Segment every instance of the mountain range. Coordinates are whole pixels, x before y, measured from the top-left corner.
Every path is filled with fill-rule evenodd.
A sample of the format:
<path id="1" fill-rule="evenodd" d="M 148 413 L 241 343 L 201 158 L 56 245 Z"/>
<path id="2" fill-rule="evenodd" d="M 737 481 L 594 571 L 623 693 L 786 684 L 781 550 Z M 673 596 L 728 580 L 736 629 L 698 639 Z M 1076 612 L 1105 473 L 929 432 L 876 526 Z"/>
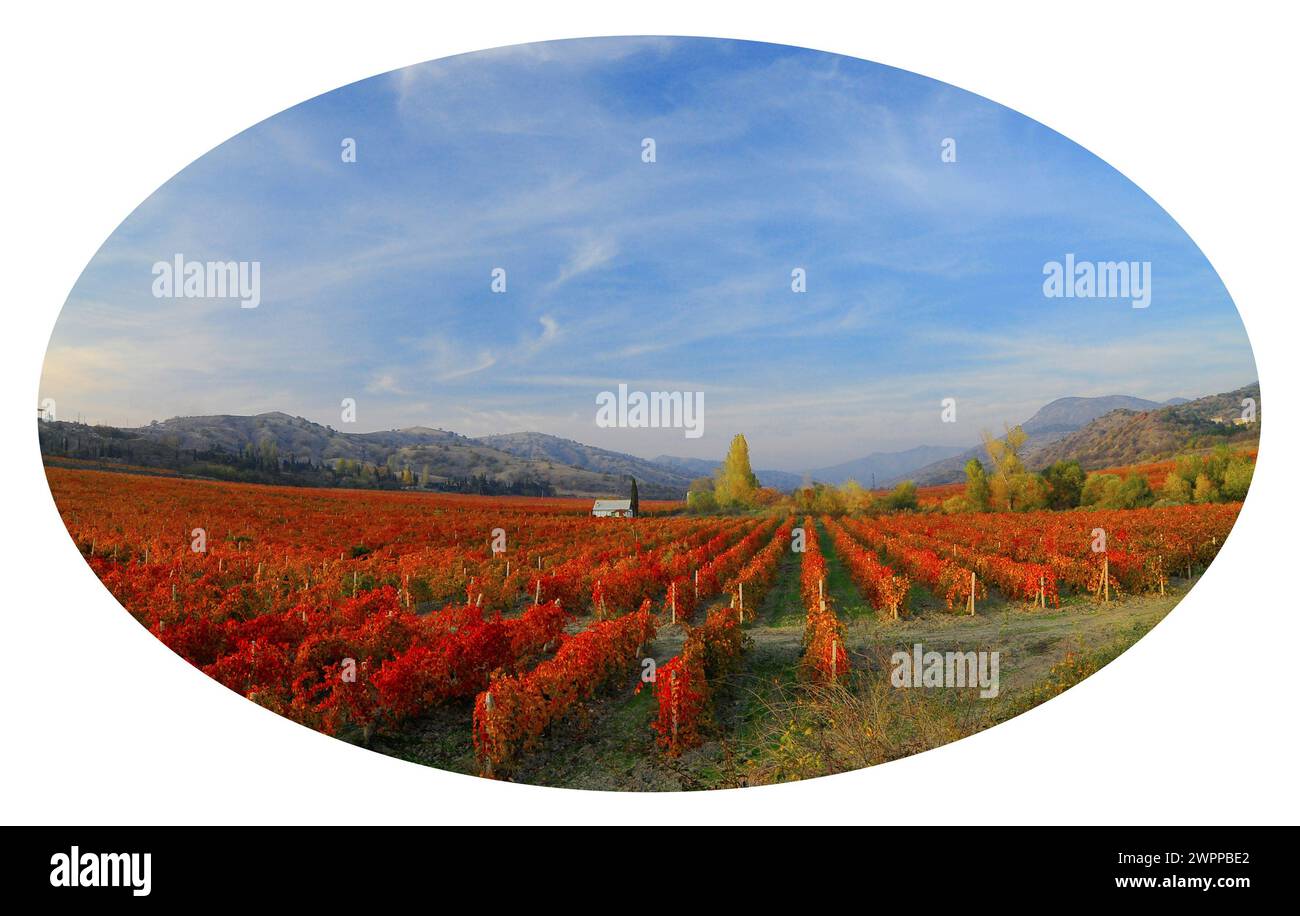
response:
<path id="1" fill-rule="evenodd" d="M 654 464 L 670 468 L 690 479 L 712 476 L 715 471 L 723 462 L 716 460 L 661 455 L 653 459 Z M 760 485 L 786 491 L 792 490 L 803 485 L 805 479 L 803 474 L 785 471 L 756 469 L 754 474 L 759 478 Z"/>
<path id="2" fill-rule="evenodd" d="M 320 466 L 349 462 L 411 469 L 418 479 L 428 469 L 428 485 L 435 489 L 494 494 L 516 493 L 619 497 L 628 493 L 626 474 L 636 474 L 641 481 L 640 495 L 649 499 L 679 499 L 690 481 L 660 468 L 654 480 L 640 477 L 639 470 L 657 470 L 642 460 L 603 451 L 603 458 L 576 465 L 543 455 L 522 457 L 486 442 L 428 426 L 364 433 L 348 433 L 279 411 L 250 416 L 230 415 L 173 418 L 137 428 L 120 428 L 63 422 L 40 423 L 41 452 L 50 458 L 87 458 L 141 467 L 175 469 L 187 474 L 256 481 L 339 485 L 337 481 L 319 472 Z M 236 460 L 249 450 L 273 449 L 278 472 L 268 475 L 262 467 Z M 348 484 L 367 485 L 368 481 L 359 476 Z"/>
<path id="3" fill-rule="evenodd" d="M 900 452 L 878 452 L 836 465 L 799 472 L 771 470 L 755 470 L 761 485 L 783 490 L 791 490 L 811 481 L 833 484 L 840 484 L 851 479 L 869 487 L 874 484 L 883 484 L 905 476 L 915 469 L 965 451 L 963 447 L 922 445 Z M 678 468 L 694 477 L 709 476 L 721 465 L 721 461 L 661 455 L 652 460 L 657 464 Z"/>
<path id="4" fill-rule="evenodd" d="M 410 469 L 422 486 L 471 492 L 604 496 L 626 494 L 629 476 L 636 478 L 643 498 L 681 499 L 692 479 L 712 475 L 721 461 L 665 455 L 645 459 L 538 432 L 522 432 L 470 438 L 451 431 L 422 426 L 366 433 L 347 433 L 281 411 L 252 415 L 177 417 L 134 429 L 41 421 L 41 450 L 48 458 L 86 458 L 136 466 L 174 469 L 200 476 L 232 476 L 239 457 L 271 449 L 274 480 L 282 467 L 295 483 L 339 483 L 325 466 L 338 467 L 340 462 Z M 1260 399 L 1258 382 L 1236 390 L 1195 400 L 1176 398 L 1161 403 L 1131 396 L 1067 397 L 1050 402 L 1021 424 L 1028 437 L 1021 454 L 1028 468 L 1037 470 L 1063 458 L 1074 458 L 1090 469 L 1148 461 L 1222 441 L 1244 442 L 1258 439 L 1258 425 L 1234 426 L 1244 398 Z M 960 481 L 969 458 L 985 458 L 982 444 L 969 447 L 924 445 L 898 452 L 879 452 L 836 465 L 804 471 L 757 470 L 760 483 L 787 492 L 812 480 L 836 485 L 852 478 L 866 486 L 885 487 L 907 478 L 922 486 Z M 269 482 L 265 473 L 243 470 L 237 478 Z M 244 463 L 256 467 L 254 456 Z"/>
<path id="5" fill-rule="evenodd" d="M 1241 430 L 1231 425 L 1232 409 L 1239 413 L 1242 398 L 1260 396 L 1257 382 L 1234 391 L 1193 400 L 1176 398 L 1160 402 L 1129 396 L 1069 397 L 1053 400 L 1020 425 L 1027 436 L 1020 453 L 1026 468 L 1038 471 L 1058 460 L 1078 460 L 1087 471 L 1167 458 L 1178 452 L 1219 441 L 1243 441 L 1258 437 L 1258 426 Z M 916 469 L 907 476 L 921 486 L 944 484 L 964 480 L 964 465 L 973 457 L 987 464 L 985 451 L 981 443 L 943 460 Z M 1214 422 L 1215 415 L 1228 423 Z"/>
<path id="6" fill-rule="evenodd" d="M 1242 402 L 1249 398 L 1258 406 L 1260 399 L 1260 385 L 1256 382 L 1235 390 L 1190 401 L 1182 399 L 1149 410 L 1115 409 L 1036 451 L 1025 463 L 1031 470 L 1038 470 L 1062 458 L 1078 460 L 1085 469 L 1123 466 L 1167 458 L 1181 452 L 1202 449 L 1221 443 L 1246 446 L 1259 441 L 1259 422 L 1238 425 L 1243 413 Z"/>
<path id="7" fill-rule="evenodd" d="M 1027 436 L 1021 455 L 1027 462 L 1035 452 L 1114 410 L 1144 411 L 1164 406 L 1160 403 L 1142 398 L 1122 395 L 1096 397 L 1063 397 L 1050 402 L 1020 424 Z M 972 458 L 984 459 L 986 455 L 982 443 L 977 443 L 939 461 L 924 464 L 904 472 L 920 486 L 948 483 L 964 478 L 964 465 Z"/>

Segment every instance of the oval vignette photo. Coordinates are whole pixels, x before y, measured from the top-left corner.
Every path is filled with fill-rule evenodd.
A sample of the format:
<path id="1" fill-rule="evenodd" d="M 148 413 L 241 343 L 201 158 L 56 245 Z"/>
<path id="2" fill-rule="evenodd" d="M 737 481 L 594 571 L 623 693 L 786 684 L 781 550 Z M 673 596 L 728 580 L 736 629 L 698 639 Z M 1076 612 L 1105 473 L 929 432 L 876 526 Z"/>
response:
<path id="1" fill-rule="evenodd" d="M 203 677 L 294 723 L 414 764 L 501 780 L 580 789 L 658 791 L 758 786 L 845 772 L 916 754 L 999 724 L 1079 684 L 1142 638 L 1195 586 L 1228 537 L 1250 486 L 1260 438 L 1260 388 L 1246 329 L 1212 265 L 1163 208 L 1111 166 L 1049 128 L 990 100 L 910 72 L 816 50 L 732 40 L 637 37 L 555 41 L 470 53 L 384 74 L 323 94 L 241 132 L 173 176 L 123 221 L 85 268 L 60 313 L 42 369 L 38 431 L 49 487 L 76 549 L 125 612 Z"/>

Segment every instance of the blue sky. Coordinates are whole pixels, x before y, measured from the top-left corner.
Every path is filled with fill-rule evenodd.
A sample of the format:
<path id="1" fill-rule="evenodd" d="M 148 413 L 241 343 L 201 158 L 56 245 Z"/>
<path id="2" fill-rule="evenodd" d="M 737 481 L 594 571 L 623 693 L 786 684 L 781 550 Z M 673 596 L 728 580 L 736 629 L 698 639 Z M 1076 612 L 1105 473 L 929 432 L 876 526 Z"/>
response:
<path id="1" fill-rule="evenodd" d="M 87 266 L 60 315 L 47 356 L 40 395 L 55 398 L 61 416 L 133 426 L 166 416 L 280 410 L 356 432 L 426 424 L 473 435 L 534 429 L 633 454 L 720 457 L 733 432 L 745 432 L 758 466 L 798 470 L 920 444 L 968 445 L 1058 396 L 1128 394 L 1160 400 L 1226 391 L 1257 378 L 1241 319 L 1208 261 L 1163 210 L 1113 168 L 1049 129 L 1010 110 L 940 82 L 859 60 L 780 46 L 701 39 L 629 38 L 530 44 L 430 62 L 351 85 L 299 105 L 237 135 L 174 177 L 132 213 Z M 1045 299 L 1042 265 L 1072 252 L 1081 260 L 1150 260 L 1154 279 L 1150 308 L 1104 299 Z M 154 299 L 151 266 L 180 252 L 192 260 L 260 260 L 263 302 L 254 310 L 227 299 Z M 633 389 L 705 392 L 705 436 L 687 440 L 680 430 L 598 429 L 595 395 L 624 382 Z M 958 423 L 940 423 L 941 398 L 957 398 Z M 357 424 L 339 424 L 343 397 L 357 399 Z M 507 269 L 508 293 L 489 292 L 492 268 Z M 793 267 L 807 270 L 807 293 L 790 291 Z M 657 162 L 641 162 L 641 138 L 656 139 Z M 357 162 L 341 162 L 342 138 L 356 138 Z M 957 162 L 940 161 L 943 138 L 956 139 Z"/>

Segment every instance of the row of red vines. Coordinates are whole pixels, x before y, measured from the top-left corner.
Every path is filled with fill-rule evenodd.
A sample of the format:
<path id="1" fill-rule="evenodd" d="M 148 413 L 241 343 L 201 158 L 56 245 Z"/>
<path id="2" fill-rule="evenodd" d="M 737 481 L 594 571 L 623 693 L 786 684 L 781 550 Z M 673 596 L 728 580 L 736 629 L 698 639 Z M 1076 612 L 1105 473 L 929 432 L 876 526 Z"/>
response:
<path id="1" fill-rule="evenodd" d="M 903 568 L 911 578 L 920 582 L 937 597 L 943 599 L 950 611 L 958 606 L 973 610 L 973 601 L 986 597 L 987 590 L 974 571 L 932 550 L 889 535 L 868 521 L 848 521 L 844 527 L 854 537 L 871 550 L 884 554 Z"/>
<path id="2" fill-rule="evenodd" d="M 907 613 L 907 597 L 911 583 L 907 576 L 897 573 L 889 566 L 881 562 L 876 553 L 863 547 L 840 524 L 830 517 L 823 517 L 822 521 L 831 535 L 835 550 L 843 561 L 859 590 L 879 615 L 895 619 Z"/>
<path id="3" fill-rule="evenodd" d="M 476 697 L 473 718 L 473 741 L 484 775 L 501 775 L 517 764 L 521 754 L 536 748 L 548 727 L 581 711 L 582 703 L 595 695 L 601 688 L 630 672 L 657 628 L 648 598 L 637 612 L 616 619 L 596 621 L 581 632 L 562 641 L 554 657 L 521 674 L 500 674 L 493 677 L 486 690 Z"/>
<path id="4" fill-rule="evenodd" d="M 751 618 L 776 579 L 782 555 L 788 548 L 793 522 L 788 519 L 778 526 L 769 543 L 741 565 L 724 589 L 732 597 L 728 606 L 718 605 L 709 611 L 703 624 L 695 628 L 686 623 L 687 632 L 681 653 L 657 668 L 654 684 L 658 713 L 653 725 L 661 748 L 668 756 L 676 756 L 702 742 L 702 732 L 712 715 L 712 698 L 717 680 L 732 670 L 738 662 L 742 651 L 742 620 L 747 613 Z M 711 587 L 726 568 L 710 568 L 707 582 Z M 769 525 L 754 532 L 760 534 L 771 530 Z M 730 559 L 724 567 L 735 567 L 735 561 Z"/>
<path id="5" fill-rule="evenodd" d="M 804 520 L 805 541 L 801 569 L 801 596 L 807 612 L 804 636 L 804 653 L 801 663 L 801 672 L 805 678 L 819 684 L 834 683 L 848 677 L 849 667 L 844 628 L 834 611 L 825 588 L 826 565 L 813 519 L 809 517 Z"/>

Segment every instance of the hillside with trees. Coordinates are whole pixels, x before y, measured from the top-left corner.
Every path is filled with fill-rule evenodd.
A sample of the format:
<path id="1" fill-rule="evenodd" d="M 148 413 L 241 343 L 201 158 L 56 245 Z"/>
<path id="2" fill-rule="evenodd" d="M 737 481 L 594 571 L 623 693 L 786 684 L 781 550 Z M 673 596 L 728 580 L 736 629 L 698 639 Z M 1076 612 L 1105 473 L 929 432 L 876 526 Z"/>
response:
<path id="1" fill-rule="evenodd" d="M 46 462 L 92 462 L 107 468 L 160 471 L 220 480 L 302 486 L 424 490 L 491 495 L 546 495 L 605 496 L 627 492 L 626 475 L 579 468 L 542 458 L 524 458 L 449 431 L 420 427 L 364 433 L 347 433 L 298 417 L 276 412 L 250 416 L 225 415 L 175 418 L 135 429 L 57 421 L 38 420 L 41 450 Z M 649 499 L 681 499 L 685 480 L 679 486 L 643 481 L 641 494 Z"/>

